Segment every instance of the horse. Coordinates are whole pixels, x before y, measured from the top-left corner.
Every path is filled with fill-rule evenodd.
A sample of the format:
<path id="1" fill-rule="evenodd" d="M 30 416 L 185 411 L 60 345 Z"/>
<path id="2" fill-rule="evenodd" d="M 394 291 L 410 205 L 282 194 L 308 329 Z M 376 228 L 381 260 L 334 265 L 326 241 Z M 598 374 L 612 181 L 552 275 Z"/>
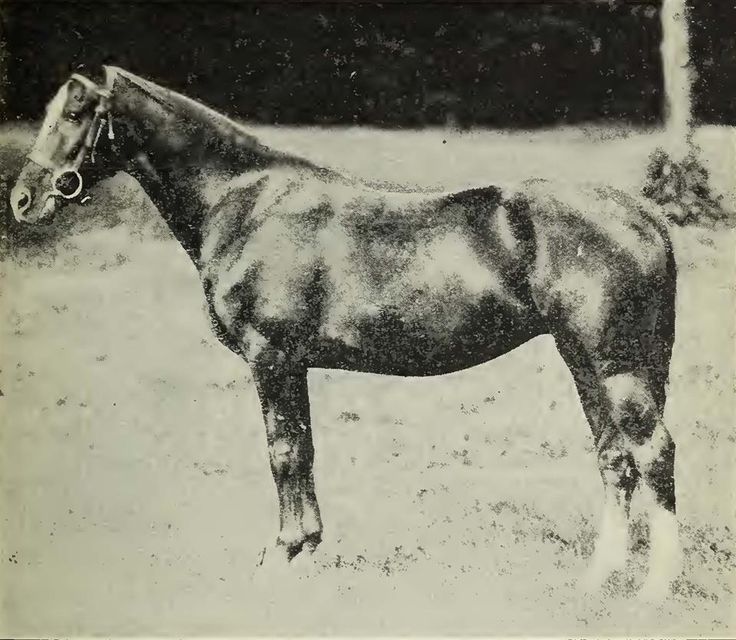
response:
<path id="1" fill-rule="evenodd" d="M 550 334 L 571 374 L 592 433 L 603 489 L 602 517 L 585 584 L 603 585 L 614 572 L 624 570 L 631 554 L 630 504 L 635 493 L 644 496 L 649 529 L 648 568 L 640 593 L 657 597 L 667 593 L 680 568 L 674 472 L 675 444 L 663 421 L 675 324 L 676 266 L 666 227 L 641 199 L 607 186 L 587 185 L 573 187 L 529 178 L 512 189 L 490 186 L 445 193 L 390 189 L 359 180 L 260 144 L 243 126 L 200 103 L 117 67 L 107 65 L 97 79 L 73 73 L 48 104 L 40 131 L 11 192 L 9 201 L 17 222 L 46 223 L 68 202 L 83 198 L 91 184 L 122 170 L 136 178 L 197 268 L 216 336 L 249 364 L 261 406 L 280 514 L 278 537 L 265 556 L 282 566 L 313 553 L 322 538 L 323 526 L 315 490 L 307 372 L 314 367 L 413 377 L 441 375 L 485 363 L 540 335 Z"/>

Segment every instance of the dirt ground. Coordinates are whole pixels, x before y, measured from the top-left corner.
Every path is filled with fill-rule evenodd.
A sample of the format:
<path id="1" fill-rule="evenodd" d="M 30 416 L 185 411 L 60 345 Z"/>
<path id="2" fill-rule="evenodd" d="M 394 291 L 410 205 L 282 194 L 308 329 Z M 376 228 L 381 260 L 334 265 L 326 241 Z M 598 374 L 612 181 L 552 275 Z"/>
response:
<path id="1" fill-rule="evenodd" d="M 85 218 L 118 216 L 124 223 L 107 229 L 92 223 L 52 244 L 15 251 L 0 263 L 0 505 L 0 636 L 324 634 L 357 635 L 728 635 L 736 632 L 735 600 L 736 526 L 736 313 L 736 234 L 731 229 L 673 228 L 678 270 L 677 334 L 666 419 L 678 445 L 677 482 L 685 570 L 670 600 L 656 607 L 629 598 L 630 585 L 593 595 L 576 586 L 592 548 L 602 494 L 587 426 L 570 377 L 549 337 L 538 338 L 494 362 L 453 375 L 419 380 L 315 370 L 310 374 L 318 488 L 326 537 L 311 571 L 269 576 L 255 566 L 263 546 L 275 537 L 277 513 L 258 404 L 247 365 L 220 345 L 211 334 L 196 273 L 183 251 L 162 230 L 154 210 L 127 177 L 112 179 L 95 192 L 94 206 L 68 208 L 63 215 Z M 371 179 L 452 188 L 540 175 L 557 179 L 602 180 L 632 189 L 640 181 L 647 154 L 661 139 L 659 133 L 609 134 L 579 130 L 526 134 L 291 130 L 257 128 L 264 142 Z M 714 181 L 732 179 L 722 165 L 711 164 Z M 701 140 L 720 140 L 717 130 L 702 130 Z"/>

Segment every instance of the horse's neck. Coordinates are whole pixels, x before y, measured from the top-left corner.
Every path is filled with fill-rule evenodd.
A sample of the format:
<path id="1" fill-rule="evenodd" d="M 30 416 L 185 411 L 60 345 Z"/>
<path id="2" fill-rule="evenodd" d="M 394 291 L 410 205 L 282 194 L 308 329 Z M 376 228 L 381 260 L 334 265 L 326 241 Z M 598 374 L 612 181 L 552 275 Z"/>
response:
<path id="1" fill-rule="evenodd" d="M 175 236 L 196 263 L 198 262 L 202 225 L 205 217 L 212 204 L 208 198 L 212 181 L 222 181 L 249 171 L 261 170 L 278 162 L 286 162 L 290 160 L 261 146 L 254 139 L 228 123 L 227 119 L 204 109 L 199 114 L 194 103 L 178 104 L 179 96 L 156 95 L 125 77 L 122 82 L 116 82 L 113 98 L 113 121 L 120 120 L 118 128 L 127 139 L 129 160 L 126 171 L 136 178 L 158 209 Z"/>

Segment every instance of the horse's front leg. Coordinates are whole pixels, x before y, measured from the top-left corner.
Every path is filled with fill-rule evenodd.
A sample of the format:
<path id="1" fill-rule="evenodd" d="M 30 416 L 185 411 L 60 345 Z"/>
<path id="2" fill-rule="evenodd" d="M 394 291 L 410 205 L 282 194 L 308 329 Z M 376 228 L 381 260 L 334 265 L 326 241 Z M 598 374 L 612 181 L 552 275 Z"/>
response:
<path id="1" fill-rule="evenodd" d="M 314 451 L 311 430 L 306 368 L 290 362 L 283 352 L 273 351 L 259 356 L 252 368 L 265 422 L 270 463 L 278 494 L 280 517 L 280 528 L 275 549 L 269 553 L 276 556 L 276 561 L 282 560 L 289 561 L 303 550 L 313 551 L 321 540 L 322 526 L 314 485 L 313 468 Z"/>

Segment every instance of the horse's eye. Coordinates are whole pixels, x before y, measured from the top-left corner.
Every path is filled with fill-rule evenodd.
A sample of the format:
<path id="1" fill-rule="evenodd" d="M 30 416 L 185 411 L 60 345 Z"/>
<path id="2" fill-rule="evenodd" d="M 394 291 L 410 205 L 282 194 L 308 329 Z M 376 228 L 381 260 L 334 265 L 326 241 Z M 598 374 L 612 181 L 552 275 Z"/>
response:
<path id="1" fill-rule="evenodd" d="M 80 117 L 78 113 L 70 112 L 66 114 L 65 118 L 69 121 L 75 123 L 79 122 L 80 121 Z"/>

